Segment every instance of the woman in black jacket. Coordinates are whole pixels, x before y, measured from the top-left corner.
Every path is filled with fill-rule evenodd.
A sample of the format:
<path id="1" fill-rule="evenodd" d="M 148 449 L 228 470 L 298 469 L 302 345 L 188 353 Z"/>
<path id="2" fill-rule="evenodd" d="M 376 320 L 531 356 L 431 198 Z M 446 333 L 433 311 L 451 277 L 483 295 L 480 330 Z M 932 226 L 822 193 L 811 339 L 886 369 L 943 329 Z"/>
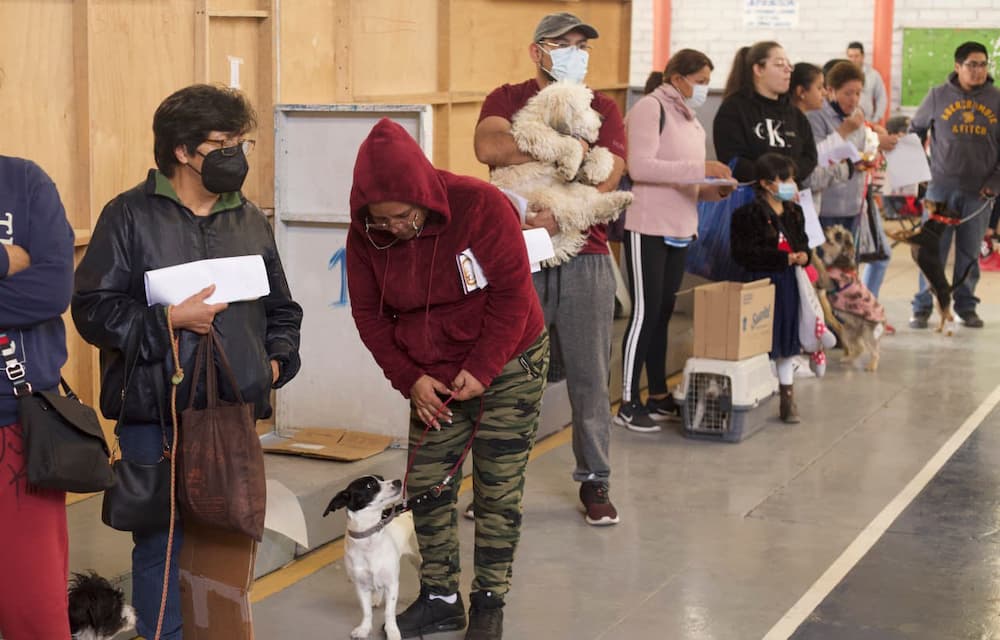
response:
<path id="1" fill-rule="evenodd" d="M 790 158 L 794 164 L 797 183 L 803 185 L 817 165 L 817 150 L 811 126 L 805 115 L 793 105 L 788 94 L 790 85 L 792 67 L 783 48 L 776 42 L 767 41 L 741 48 L 735 57 L 725 89 L 724 100 L 715 117 L 713 124 L 713 138 L 717 159 L 728 164 L 735 159 L 734 175 L 741 183 L 757 179 L 753 172 L 754 162 L 765 153 L 777 153 Z"/>
<path id="2" fill-rule="evenodd" d="M 187 373 L 178 386 L 178 404 L 186 403 L 191 385 L 195 353 L 200 337 L 213 328 L 231 363 L 242 399 L 253 406 L 256 419 L 271 415 L 270 392 L 293 378 L 300 367 L 299 342 L 302 309 L 291 297 L 269 223 L 259 209 L 240 192 L 249 167 L 245 155 L 254 145 L 245 135 L 255 126 L 254 112 L 242 93 L 232 89 L 196 84 L 176 92 L 162 102 L 153 117 L 154 153 L 158 169 L 150 170 L 145 182 L 117 196 L 106 205 L 95 227 L 88 250 L 77 270 L 71 315 L 82 338 L 101 349 L 101 410 L 107 419 L 122 418 L 118 431 L 123 459 L 143 464 L 157 463 L 172 435 L 168 392 L 173 374 L 170 328 L 178 335 L 180 364 Z M 271 293 L 257 300 L 211 304 L 212 285 L 176 305 L 148 304 L 143 277 L 147 271 L 205 259 L 261 255 Z M 133 598 L 139 635 L 154 638 L 160 609 L 168 530 L 135 533 L 132 558 Z M 182 630 L 176 554 L 183 536 L 181 527 L 175 532 L 161 639 L 180 639 Z M 227 383 L 218 388 L 226 401 L 236 399 Z M 197 406 L 204 406 L 204 385 L 198 385 Z"/>
<path id="3" fill-rule="evenodd" d="M 780 416 L 783 421 L 791 423 L 800 421 L 793 395 L 793 357 L 801 352 L 798 330 L 800 301 L 794 267 L 807 265 L 811 257 L 802 209 L 793 201 L 797 193 L 795 166 L 788 157 L 773 152 L 760 157 L 753 166 L 757 180 L 754 200 L 733 212 L 730 241 L 733 259 L 748 271 L 748 280 L 769 278 L 775 287 L 771 359 L 775 359 L 780 385 Z"/>

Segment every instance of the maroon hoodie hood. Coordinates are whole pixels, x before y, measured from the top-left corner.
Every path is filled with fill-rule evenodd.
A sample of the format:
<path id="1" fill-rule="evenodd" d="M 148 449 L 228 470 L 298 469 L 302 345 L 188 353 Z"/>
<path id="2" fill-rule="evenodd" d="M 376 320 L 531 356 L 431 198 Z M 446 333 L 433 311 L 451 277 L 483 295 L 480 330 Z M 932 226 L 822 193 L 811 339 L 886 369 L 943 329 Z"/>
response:
<path id="1" fill-rule="evenodd" d="M 532 281 L 518 213 L 504 195 L 487 182 L 435 169 L 411 135 L 398 124 L 385 118 L 377 123 L 358 151 L 351 194 L 351 224 L 347 244 L 347 266 L 352 313 L 362 339 L 394 387 L 407 396 L 419 376 L 428 374 L 449 386 L 463 368 L 487 387 L 507 362 L 528 348 L 542 332 L 543 320 Z M 416 237 L 399 241 L 389 232 L 365 231 L 369 204 L 389 201 L 416 205 L 427 210 L 427 219 Z M 471 250 L 489 284 L 466 293 L 458 256 Z"/>

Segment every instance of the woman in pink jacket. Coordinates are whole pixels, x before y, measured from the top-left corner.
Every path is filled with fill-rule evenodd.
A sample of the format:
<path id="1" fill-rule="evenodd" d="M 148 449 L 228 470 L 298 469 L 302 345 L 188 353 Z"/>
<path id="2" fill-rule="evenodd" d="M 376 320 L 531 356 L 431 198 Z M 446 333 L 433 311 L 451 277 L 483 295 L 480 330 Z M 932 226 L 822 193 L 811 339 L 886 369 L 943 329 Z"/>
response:
<path id="1" fill-rule="evenodd" d="M 646 84 L 659 85 L 634 105 L 626 119 L 629 176 L 633 183 L 634 200 L 626 215 L 624 248 L 633 304 L 632 314 L 623 341 L 623 398 L 615 422 L 634 431 L 645 432 L 660 431 L 659 423 L 678 413 L 666 386 L 667 329 L 684 271 L 687 248 L 698 232 L 697 205 L 698 200 L 716 200 L 729 194 L 731 187 L 708 187 L 695 184 L 706 177 L 731 178 L 730 168 L 716 161 L 706 161 L 706 135 L 693 112 L 706 101 L 713 64 L 704 53 L 684 48 L 671 57 L 659 81 Z M 645 364 L 650 398 L 644 406 L 639 400 L 639 380 Z"/>

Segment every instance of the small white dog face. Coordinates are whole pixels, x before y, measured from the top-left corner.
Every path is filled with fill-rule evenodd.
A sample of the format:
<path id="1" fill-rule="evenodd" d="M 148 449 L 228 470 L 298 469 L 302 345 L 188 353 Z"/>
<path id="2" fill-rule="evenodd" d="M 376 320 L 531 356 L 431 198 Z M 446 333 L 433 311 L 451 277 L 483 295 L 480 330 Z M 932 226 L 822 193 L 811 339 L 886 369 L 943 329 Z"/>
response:
<path id="1" fill-rule="evenodd" d="M 546 124 L 559 133 L 584 139 L 591 143 L 597 140 L 602 122 L 600 114 L 590 106 L 594 97 L 592 91 L 584 85 L 566 82 L 556 82 L 546 87 L 535 96 L 540 111 L 546 120 Z"/>
<path id="2" fill-rule="evenodd" d="M 346 508 L 350 512 L 357 512 L 370 511 L 377 514 L 381 514 L 382 510 L 398 502 L 402 494 L 402 484 L 401 480 L 385 481 L 381 476 L 372 475 L 359 478 L 351 482 L 348 487 L 337 494 L 332 498 L 322 516 L 341 508 Z"/>

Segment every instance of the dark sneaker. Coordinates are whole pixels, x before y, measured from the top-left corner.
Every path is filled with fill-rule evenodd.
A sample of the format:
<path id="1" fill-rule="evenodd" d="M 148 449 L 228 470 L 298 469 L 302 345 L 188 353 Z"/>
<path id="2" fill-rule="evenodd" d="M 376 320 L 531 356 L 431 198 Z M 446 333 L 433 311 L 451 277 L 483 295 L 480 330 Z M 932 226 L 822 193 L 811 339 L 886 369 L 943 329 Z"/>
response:
<path id="1" fill-rule="evenodd" d="M 460 594 L 457 594 L 456 602 L 451 604 L 439 599 L 431 599 L 430 594 L 426 587 L 422 586 L 419 597 L 404 611 L 396 617 L 402 638 L 414 638 L 440 632 L 460 630 L 466 626 L 465 608 Z"/>
<path id="2" fill-rule="evenodd" d="M 651 417 L 647 408 L 642 404 L 634 400 L 627 403 L 623 403 L 614 419 L 614 423 L 625 427 L 632 431 L 649 433 L 661 431 L 661 426 L 656 423 Z"/>
<path id="3" fill-rule="evenodd" d="M 474 503 L 471 501 L 463 512 L 464 517 L 469 520 L 475 520 L 474 507 Z"/>
<path id="4" fill-rule="evenodd" d="M 975 310 L 964 312 L 959 312 L 958 315 L 965 326 L 971 328 L 981 328 L 984 326 L 984 322 L 978 315 Z"/>
<path id="5" fill-rule="evenodd" d="M 651 419 L 655 422 L 663 422 L 680 419 L 680 411 L 674 400 L 673 396 L 668 394 L 666 397 L 658 399 L 649 398 L 646 404 L 647 411 Z"/>
<path id="6" fill-rule="evenodd" d="M 913 329 L 924 329 L 928 328 L 928 321 L 930 316 L 930 312 L 914 312 L 909 321 L 909 327 Z"/>
<path id="7" fill-rule="evenodd" d="M 598 481 L 586 481 L 581 484 L 579 495 L 585 512 L 585 518 L 588 524 L 596 526 L 603 526 L 616 524 L 620 521 L 618 513 L 610 500 L 608 484 Z"/>
<path id="8" fill-rule="evenodd" d="M 469 623 L 465 636 L 465 640 L 501 640 L 503 633 L 503 600 L 492 592 L 474 592 L 470 594 Z"/>

